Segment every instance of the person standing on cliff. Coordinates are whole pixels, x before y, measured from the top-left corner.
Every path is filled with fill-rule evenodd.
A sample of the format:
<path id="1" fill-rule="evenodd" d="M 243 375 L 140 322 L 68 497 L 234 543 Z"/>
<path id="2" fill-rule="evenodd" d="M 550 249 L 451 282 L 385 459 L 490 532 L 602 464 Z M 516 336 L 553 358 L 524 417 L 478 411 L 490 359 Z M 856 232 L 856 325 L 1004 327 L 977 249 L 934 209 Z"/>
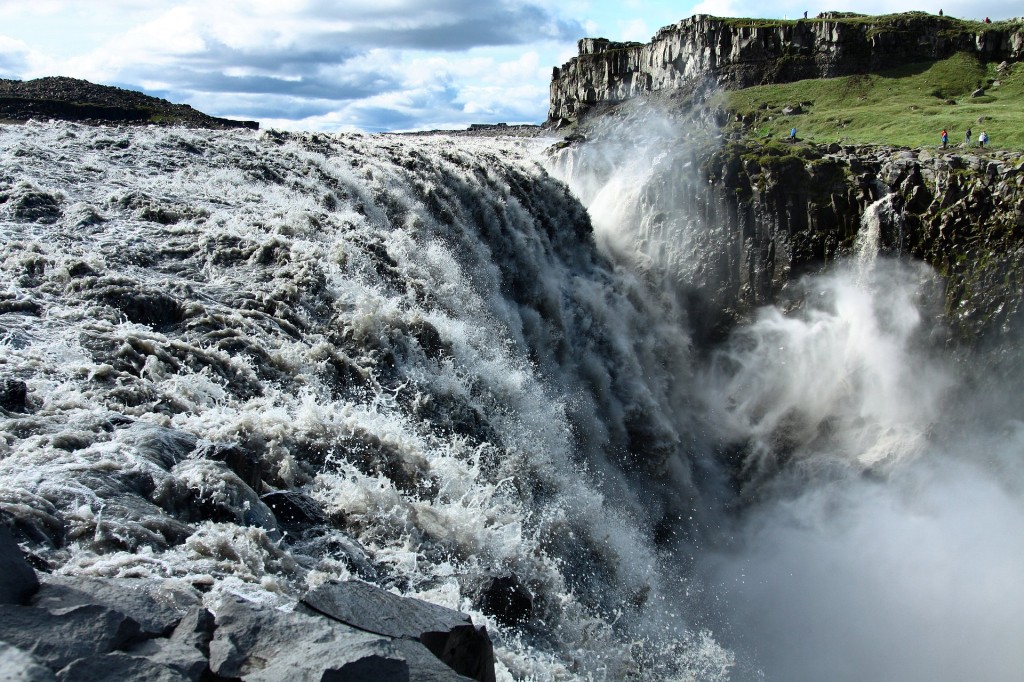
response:
<path id="1" fill-rule="evenodd" d="M 966 130 L 965 135 L 965 146 L 969 146 L 971 139 L 972 131 L 970 127 L 969 126 Z"/>
<path id="2" fill-rule="evenodd" d="M 978 141 L 979 139 L 979 147 L 984 148 L 988 141 L 988 137 L 986 132 L 982 131 L 979 136 Z"/>
<path id="3" fill-rule="evenodd" d="M 793 127 L 790 132 L 790 138 L 789 138 L 791 143 L 795 143 L 796 141 L 797 129 Z"/>
<path id="4" fill-rule="evenodd" d="M 941 130 L 941 138 L 942 148 L 947 148 L 948 142 L 948 134 L 946 129 Z"/>

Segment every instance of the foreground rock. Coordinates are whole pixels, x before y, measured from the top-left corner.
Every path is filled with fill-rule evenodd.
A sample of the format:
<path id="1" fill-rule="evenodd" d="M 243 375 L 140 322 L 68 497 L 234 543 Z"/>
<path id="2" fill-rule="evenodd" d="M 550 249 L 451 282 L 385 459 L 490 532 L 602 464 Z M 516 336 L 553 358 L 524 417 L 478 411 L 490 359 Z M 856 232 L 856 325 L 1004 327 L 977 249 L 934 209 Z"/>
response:
<path id="1" fill-rule="evenodd" d="M 0 520 L 0 604 L 26 604 L 39 588 L 39 582 L 32 567 L 29 565 L 6 525 Z"/>
<path id="2" fill-rule="evenodd" d="M 468 680 L 491 682 L 495 679 L 493 649 L 485 629 L 474 627 L 468 616 L 428 603 L 395 595 L 367 583 L 332 582 L 310 592 L 293 613 L 235 598 L 212 599 L 213 613 L 205 607 L 201 593 L 178 581 L 159 579 L 115 579 L 44 575 L 39 580 L 4 524 L 0 528 L 0 680 L 89 682 L 115 679 L 121 682 L 195 682 L 222 679 L 271 682 L 286 679 L 297 682 L 329 680 L 371 680 L 381 682 Z"/>
<path id="3" fill-rule="evenodd" d="M 404 598 L 382 590 L 366 583 L 349 581 L 345 582 L 329 582 L 309 592 L 301 602 L 315 612 L 364 631 L 421 644 L 443 662 L 460 674 L 484 682 L 494 682 L 494 656 L 491 642 L 484 628 L 474 626 L 468 616 L 430 603 Z"/>

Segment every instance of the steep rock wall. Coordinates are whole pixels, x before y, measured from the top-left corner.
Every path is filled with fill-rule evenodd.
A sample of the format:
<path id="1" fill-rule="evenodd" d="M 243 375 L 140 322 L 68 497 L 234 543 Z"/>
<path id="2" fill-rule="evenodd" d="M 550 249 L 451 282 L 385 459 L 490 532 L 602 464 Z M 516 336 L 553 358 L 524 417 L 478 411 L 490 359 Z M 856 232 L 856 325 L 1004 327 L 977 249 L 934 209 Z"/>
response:
<path id="1" fill-rule="evenodd" d="M 550 88 L 549 122 L 576 119 L 595 104 L 619 102 L 649 92 L 690 90 L 705 85 L 738 88 L 765 83 L 787 82 L 809 78 L 831 77 L 883 70 L 896 64 L 941 59 L 962 51 L 977 53 L 982 59 L 1016 61 L 1024 58 L 1024 25 L 978 30 L 959 20 L 916 13 L 866 18 L 827 13 L 811 20 L 769 22 L 760 20 L 724 19 L 699 14 L 661 29 L 649 43 L 620 43 L 590 38 L 579 40 L 579 55 L 553 72 Z"/>
<path id="2" fill-rule="evenodd" d="M 1024 312 L 1020 292 L 1024 276 L 1024 154 L 1017 152 L 974 153 L 870 147 L 760 145 L 733 143 L 708 156 L 702 171 L 711 217 L 725 225 L 726 246 L 705 269 L 719 274 L 710 295 L 731 314 L 743 314 L 755 306 L 777 301 L 787 285 L 800 276 L 853 253 L 868 205 L 890 194 L 889 212 L 880 219 L 878 250 L 884 255 L 920 260 L 932 266 L 945 283 L 943 310 L 954 338 L 971 343 L 984 335 L 1003 333 L 1021 323 Z"/>

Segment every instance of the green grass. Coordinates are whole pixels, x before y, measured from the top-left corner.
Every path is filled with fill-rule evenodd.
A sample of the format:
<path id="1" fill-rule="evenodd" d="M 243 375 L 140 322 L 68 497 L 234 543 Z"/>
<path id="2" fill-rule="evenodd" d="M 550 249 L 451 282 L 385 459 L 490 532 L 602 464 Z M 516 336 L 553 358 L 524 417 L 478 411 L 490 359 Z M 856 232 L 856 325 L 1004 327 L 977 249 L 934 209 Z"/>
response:
<path id="1" fill-rule="evenodd" d="M 749 135 L 774 139 L 788 137 L 791 127 L 797 127 L 799 139 L 820 143 L 878 144 L 917 147 L 938 145 L 940 130 L 947 128 L 951 145 L 963 142 L 965 129 L 972 128 L 972 145 L 981 131 L 987 131 L 992 148 L 1024 149 L 1024 63 L 1014 64 L 1010 76 L 998 76 L 995 64 L 984 64 L 972 55 L 960 54 L 948 59 L 932 63 L 905 65 L 886 72 L 829 79 L 817 79 L 717 93 L 715 103 L 729 112 L 732 121 L 737 113 L 748 121 L 745 125 L 731 123 Z M 787 116 L 782 114 L 783 106 L 801 104 L 805 113 Z M 986 88 L 984 97 L 971 98 L 971 92 L 980 87 Z M 999 87 L 992 87 L 991 81 L 1000 81 Z"/>

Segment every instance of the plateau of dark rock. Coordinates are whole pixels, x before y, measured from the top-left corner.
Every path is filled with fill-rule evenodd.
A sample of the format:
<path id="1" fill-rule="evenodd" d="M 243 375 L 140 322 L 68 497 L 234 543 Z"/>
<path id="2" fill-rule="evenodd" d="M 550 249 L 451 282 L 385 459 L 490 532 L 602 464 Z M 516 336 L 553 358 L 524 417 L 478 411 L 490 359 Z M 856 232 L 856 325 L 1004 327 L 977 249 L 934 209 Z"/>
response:
<path id="1" fill-rule="evenodd" d="M 1017 23 L 996 27 L 918 12 L 883 16 L 867 16 L 828 12 L 808 20 L 727 19 L 698 14 L 661 29 L 649 43 L 621 43 L 599 38 L 583 38 L 578 43 L 579 55 L 552 72 L 548 126 L 575 120 L 598 105 L 613 104 L 641 95 L 662 91 L 684 95 L 705 87 L 743 88 L 747 86 L 875 72 L 900 64 L 935 61 L 963 51 L 976 54 L 985 61 L 1018 61 L 1024 58 L 1024 25 Z"/>
<path id="2" fill-rule="evenodd" d="M 95 84 L 84 80 L 65 77 L 46 77 L 27 81 L 0 79 L 0 121 L 26 121 L 32 119 L 55 119 L 97 124 L 118 124 L 139 125 L 156 124 L 218 129 L 240 128 L 259 129 L 258 122 L 227 119 L 210 116 L 185 105 L 176 104 L 132 90 Z"/>

